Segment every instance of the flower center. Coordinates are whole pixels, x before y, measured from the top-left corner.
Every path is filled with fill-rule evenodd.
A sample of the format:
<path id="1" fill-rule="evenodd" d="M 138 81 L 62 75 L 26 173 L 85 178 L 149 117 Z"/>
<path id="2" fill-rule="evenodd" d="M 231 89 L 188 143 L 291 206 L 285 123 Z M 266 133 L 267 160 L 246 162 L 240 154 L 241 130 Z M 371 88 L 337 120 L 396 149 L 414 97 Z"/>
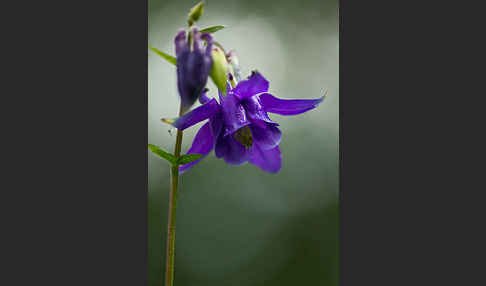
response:
<path id="1" fill-rule="evenodd" d="M 247 126 L 245 126 L 241 128 L 234 133 L 234 138 L 238 141 L 243 145 L 244 145 L 246 149 L 247 149 L 252 146 L 253 139 L 252 138 L 252 134 L 250 128 Z"/>

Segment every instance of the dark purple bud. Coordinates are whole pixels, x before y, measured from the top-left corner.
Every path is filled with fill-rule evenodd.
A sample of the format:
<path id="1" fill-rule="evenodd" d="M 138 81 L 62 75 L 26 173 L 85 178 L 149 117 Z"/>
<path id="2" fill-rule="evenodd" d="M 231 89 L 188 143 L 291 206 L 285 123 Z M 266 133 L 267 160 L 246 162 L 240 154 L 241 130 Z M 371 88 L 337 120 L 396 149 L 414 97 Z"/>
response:
<path id="1" fill-rule="evenodd" d="M 183 111 L 187 111 L 201 95 L 206 85 L 207 81 L 212 65 L 212 58 L 211 54 L 212 42 L 212 36 L 206 33 L 201 35 L 195 27 L 192 34 L 193 42 L 193 47 L 192 51 L 185 37 L 185 32 L 180 31 L 175 38 L 175 42 L 177 61 L 177 81 L 179 93 L 181 97 L 181 102 Z M 206 47 L 204 47 L 203 39 L 206 40 Z"/>

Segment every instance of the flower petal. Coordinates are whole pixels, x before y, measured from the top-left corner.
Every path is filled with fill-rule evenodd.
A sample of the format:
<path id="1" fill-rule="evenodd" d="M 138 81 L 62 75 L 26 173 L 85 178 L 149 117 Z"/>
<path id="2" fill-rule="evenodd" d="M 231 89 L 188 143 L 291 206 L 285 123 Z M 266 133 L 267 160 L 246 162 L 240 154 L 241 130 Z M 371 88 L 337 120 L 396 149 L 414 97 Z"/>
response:
<path id="1" fill-rule="evenodd" d="M 174 120 L 163 119 L 164 122 L 171 124 L 178 129 L 183 130 L 204 120 L 216 114 L 219 110 L 219 105 L 213 97 L 209 102 L 194 109 L 188 113 Z"/>
<path id="2" fill-rule="evenodd" d="M 211 117 L 210 116 L 209 122 L 210 122 L 214 138 L 218 138 L 223 127 L 223 121 L 221 112 L 217 112 L 216 114 Z"/>
<path id="3" fill-rule="evenodd" d="M 267 123 L 265 127 L 263 128 L 254 124 L 250 125 L 251 130 L 254 144 L 259 145 L 260 148 L 264 150 L 274 149 L 280 143 L 281 137 L 281 132 L 275 125 Z"/>
<path id="4" fill-rule="evenodd" d="M 227 164 L 234 165 L 240 165 L 248 161 L 251 154 L 250 149 L 246 149 L 242 144 L 234 139 L 232 135 L 226 136 L 220 135 L 216 142 L 215 150 L 215 154 L 217 158 L 224 158 Z"/>
<path id="5" fill-rule="evenodd" d="M 324 100 L 324 96 L 320 98 L 316 99 L 283 99 L 277 98 L 270 94 L 264 93 L 259 96 L 261 104 L 264 106 L 265 111 L 278 114 L 285 115 L 293 115 L 300 114 L 315 108 Z"/>
<path id="6" fill-rule="evenodd" d="M 184 29 L 180 29 L 175 38 L 174 39 L 176 55 L 177 56 L 184 50 L 189 48 L 187 44 L 186 37 L 186 33 Z"/>
<path id="7" fill-rule="evenodd" d="M 193 27 L 192 29 L 193 33 L 193 51 L 202 51 L 203 49 L 203 44 L 201 40 L 201 33 L 200 35 L 199 30 L 197 27 Z"/>
<path id="8" fill-rule="evenodd" d="M 257 72 L 253 72 L 251 76 L 246 80 L 240 81 L 237 85 L 232 91 L 237 95 L 239 99 L 244 99 L 263 92 L 267 92 L 269 87 L 269 83 L 261 74 Z"/>
<path id="9" fill-rule="evenodd" d="M 186 154 L 201 154 L 205 156 L 213 149 L 214 145 L 214 140 L 212 131 L 209 121 L 200 128 L 194 139 L 191 147 Z M 182 173 L 186 171 L 199 162 L 202 158 L 197 160 L 179 167 L 180 172 Z"/>
<path id="10" fill-rule="evenodd" d="M 208 33 L 204 33 L 201 35 L 201 39 L 204 39 L 206 42 L 206 50 L 204 51 L 206 55 L 211 56 L 211 54 L 213 43 L 213 37 Z"/>
<path id="11" fill-rule="evenodd" d="M 263 170 L 267 172 L 273 173 L 277 173 L 281 168 L 281 153 L 278 146 L 274 148 L 269 150 L 265 150 L 261 149 L 258 145 L 252 145 L 252 152 L 251 157 L 249 162 L 259 167 Z"/>
<path id="12" fill-rule="evenodd" d="M 251 123 L 246 116 L 246 112 L 243 106 L 239 102 L 237 98 L 234 94 L 231 93 L 221 98 L 222 102 L 221 106 L 223 115 L 224 124 L 226 129 L 225 130 L 224 136 L 231 134 L 235 132 L 239 129 Z"/>
<path id="13" fill-rule="evenodd" d="M 221 103 L 223 102 L 225 95 L 223 95 L 221 91 L 218 88 L 218 94 L 220 102 Z M 231 91 L 231 86 L 229 82 L 227 82 L 226 94 L 229 94 Z"/>
<path id="14" fill-rule="evenodd" d="M 202 104 L 205 104 L 207 103 L 212 99 L 210 98 L 206 95 L 207 93 L 207 89 L 204 89 L 202 93 L 199 98 L 199 102 Z"/>
<path id="15" fill-rule="evenodd" d="M 267 113 L 264 109 L 260 101 L 259 97 L 254 96 L 246 99 L 242 101 L 242 105 L 243 105 L 246 111 L 248 116 L 252 121 L 254 123 L 259 124 L 263 123 L 263 127 L 265 127 L 265 122 L 269 123 L 273 123 L 273 124 L 278 126 L 278 123 L 275 122 L 269 118 Z"/>

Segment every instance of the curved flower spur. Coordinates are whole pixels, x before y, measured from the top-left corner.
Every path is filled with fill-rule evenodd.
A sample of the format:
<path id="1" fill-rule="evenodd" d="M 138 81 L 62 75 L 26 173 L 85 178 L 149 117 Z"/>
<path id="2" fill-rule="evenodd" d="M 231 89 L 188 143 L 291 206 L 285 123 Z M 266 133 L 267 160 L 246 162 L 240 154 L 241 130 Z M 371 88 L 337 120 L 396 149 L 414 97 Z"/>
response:
<path id="1" fill-rule="evenodd" d="M 209 119 L 198 131 L 187 154 L 201 154 L 205 157 L 214 147 L 216 158 L 223 158 L 229 165 L 240 165 L 249 161 L 266 172 L 277 173 L 281 168 L 281 154 L 279 145 L 282 134 L 278 128 L 279 124 L 270 119 L 267 113 L 274 113 L 282 115 L 297 115 L 315 108 L 323 101 L 325 95 L 317 99 L 280 99 L 268 93 L 269 83 L 260 73 L 254 71 L 249 78 L 240 82 L 232 89 L 228 84 L 226 97 L 219 93 L 219 102 L 215 99 L 208 98 L 204 92 L 198 100 L 203 104 L 185 115 L 173 120 L 163 119 L 163 121 L 172 125 L 180 130 L 183 130 L 194 125 L 199 122 Z M 201 160 L 202 158 L 179 167 L 181 172 L 186 171 Z"/>

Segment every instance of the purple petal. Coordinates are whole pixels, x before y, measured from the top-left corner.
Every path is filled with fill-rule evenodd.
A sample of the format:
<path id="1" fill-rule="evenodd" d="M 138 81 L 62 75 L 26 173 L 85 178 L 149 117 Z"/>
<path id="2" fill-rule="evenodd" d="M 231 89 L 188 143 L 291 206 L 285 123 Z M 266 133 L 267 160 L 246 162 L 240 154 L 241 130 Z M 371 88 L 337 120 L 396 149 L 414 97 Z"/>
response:
<path id="1" fill-rule="evenodd" d="M 238 97 L 240 99 L 244 99 L 263 92 L 267 92 L 269 87 L 269 83 L 261 74 L 257 72 L 253 72 L 251 76 L 246 80 L 240 81 L 237 85 L 233 91 Z"/>
<path id="2" fill-rule="evenodd" d="M 206 40 L 206 47 L 205 54 L 209 56 L 211 56 L 212 47 L 213 43 L 213 39 L 211 35 L 212 34 L 207 33 L 203 33 L 201 36 L 202 39 Z"/>
<path id="3" fill-rule="evenodd" d="M 211 124 L 213 135 L 214 138 L 218 138 L 222 129 L 223 125 L 222 114 L 219 112 L 218 112 L 209 119 L 210 124 Z"/>
<path id="4" fill-rule="evenodd" d="M 230 94 L 232 89 L 230 84 L 231 83 L 227 82 L 226 93 L 227 95 Z M 218 90 L 218 95 L 221 103 L 222 103 L 224 99 L 223 98 L 225 97 L 219 89 Z"/>
<path id="5" fill-rule="evenodd" d="M 250 149 L 246 149 L 242 144 L 234 139 L 232 135 L 228 136 L 224 136 L 220 135 L 216 142 L 215 150 L 215 154 L 217 158 L 224 158 L 227 164 L 234 165 L 240 165 L 248 161 L 251 154 Z"/>
<path id="6" fill-rule="evenodd" d="M 267 113 L 264 109 L 259 99 L 259 97 L 251 97 L 246 99 L 242 102 L 242 103 L 246 111 L 248 116 L 252 121 L 252 122 L 260 125 L 263 123 L 262 127 L 266 126 L 265 122 L 270 123 L 272 123 L 278 126 L 278 123 L 277 123 L 273 121 L 269 118 Z"/>
<path id="7" fill-rule="evenodd" d="M 196 135 L 194 139 L 191 147 L 186 154 L 201 154 L 205 156 L 213 149 L 214 145 L 214 140 L 212 131 L 209 122 L 201 127 Z M 183 173 L 199 162 L 203 158 L 192 162 L 179 167 L 180 172 Z"/>
<path id="8" fill-rule="evenodd" d="M 219 105 L 213 97 L 209 102 L 194 109 L 190 112 L 178 118 L 173 122 L 165 120 L 163 121 L 170 123 L 175 127 L 181 130 L 183 130 L 204 120 L 216 114 L 219 110 Z"/>
<path id="9" fill-rule="evenodd" d="M 222 110 L 224 123 L 226 128 L 224 136 L 233 133 L 239 129 L 251 123 L 248 119 L 244 107 L 240 104 L 238 100 L 234 94 L 231 93 L 226 96 L 222 97 L 221 96 L 222 104 L 221 103 Z"/>
<path id="10" fill-rule="evenodd" d="M 211 99 L 205 94 L 207 94 L 207 90 L 206 90 L 200 95 L 199 100 L 199 101 L 201 104 L 205 104 L 208 103 Z"/>
<path id="11" fill-rule="evenodd" d="M 249 162 L 259 167 L 263 170 L 267 172 L 273 173 L 277 173 L 281 168 L 281 153 L 278 146 L 272 149 L 268 150 L 264 150 L 258 147 L 258 145 L 252 145 L 252 152 L 251 157 Z"/>
<path id="12" fill-rule="evenodd" d="M 196 51 L 201 51 L 203 47 L 201 40 L 201 34 L 199 33 L 199 29 L 196 27 L 195 27 L 191 30 L 193 30 L 193 50 Z"/>
<path id="13" fill-rule="evenodd" d="M 174 40 L 175 44 L 176 57 L 177 56 L 183 51 L 183 50 L 188 48 L 186 38 L 186 33 L 184 29 L 181 29 L 177 34 Z"/>
<path id="14" fill-rule="evenodd" d="M 270 94 L 266 93 L 259 96 L 261 104 L 264 106 L 265 111 L 278 114 L 285 115 L 293 115 L 300 114 L 315 108 L 325 99 L 323 97 L 316 99 L 280 99 L 273 96 Z"/>
<path id="15" fill-rule="evenodd" d="M 254 124 L 249 126 L 252 132 L 252 136 L 254 141 L 254 145 L 259 145 L 260 149 L 267 150 L 275 148 L 280 142 L 281 138 L 281 132 L 276 126 L 272 124 L 267 124 L 264 129 Z"/>

